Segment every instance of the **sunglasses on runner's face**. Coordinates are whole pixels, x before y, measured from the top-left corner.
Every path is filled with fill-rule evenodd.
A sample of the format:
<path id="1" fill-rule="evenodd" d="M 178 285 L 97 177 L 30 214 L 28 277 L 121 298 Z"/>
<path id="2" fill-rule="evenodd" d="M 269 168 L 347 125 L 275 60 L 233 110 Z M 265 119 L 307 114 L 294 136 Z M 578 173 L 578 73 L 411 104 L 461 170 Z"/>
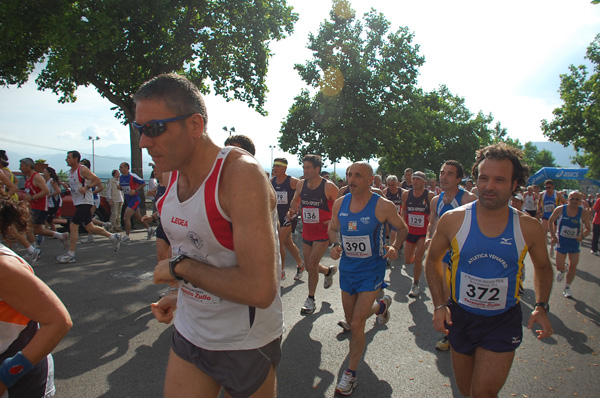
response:
<path id="1" fill-rule="evenodd" d="M 131 123 L 134 128 L 140 133 L 152 138 L 161 135 L 166 129 L 166 123 L 172 122 L 180 120 L 185 119 L 195 114 L 195 113 L 179 116 L 173 118 L 158 120 L 151 121 L 144 124 L 138 124 L 134 122 Z"/>

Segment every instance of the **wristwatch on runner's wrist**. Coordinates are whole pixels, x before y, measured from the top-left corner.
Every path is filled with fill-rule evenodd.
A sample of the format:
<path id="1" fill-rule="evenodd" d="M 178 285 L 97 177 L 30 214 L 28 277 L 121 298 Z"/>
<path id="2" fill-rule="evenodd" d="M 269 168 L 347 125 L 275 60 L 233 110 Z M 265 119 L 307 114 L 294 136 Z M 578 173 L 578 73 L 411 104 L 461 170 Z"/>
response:
<path id="1" fill-rule="evenodd" d="M 541 307 L 546 311 L 544 312 L 549 313 L 549 308 L 550 308 L 548 303 L 544 302 L 539 302 L 535 304 L 535 307 Z"/>
<path id="2" fill-rule="evenodd" d="M 169 261 L 169 270 L 172 277 L 177 280 L 183 280 L 183 278 L 176 274 L 175 269 L 176 265 L 184 259 L 187 258 L 185 255 L 179 255 L 172 257 Z"/>

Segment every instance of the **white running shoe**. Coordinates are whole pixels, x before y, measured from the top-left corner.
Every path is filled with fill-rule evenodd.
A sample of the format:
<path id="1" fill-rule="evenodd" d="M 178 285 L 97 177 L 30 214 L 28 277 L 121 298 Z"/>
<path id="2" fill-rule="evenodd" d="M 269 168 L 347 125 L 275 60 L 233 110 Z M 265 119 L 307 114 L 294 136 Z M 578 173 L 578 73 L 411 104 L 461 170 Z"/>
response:
<path id="1" fill-rule="evenodd" d="M 131 243 L 131 240 L 129 236 L 128 235 L 124 235 L 122 236 L 121 237 L 121 243 Z"/>
<path id="2" fill-rule="evenodd" d="M 72 263 L 76 262 L 76 260 L 75 256 L 71 256 L 68 252 L 60 256 L 57 256 L 56 259 L 59 263 Z"/>
<path id="3" fill-rule="evenodd" d="M 408 295 L 409 297 L 414 298 L 418 298 L 420 293 L 420 290 L 419 285 L 413 283 L 411 290 Z"/>
<path id="4" fill-rule="evenodd" d="M 93 235 L 88 235 L 85 241 L 84 242 L 88 243 L 92 243 L 96 240 L 95 239 Z"/>
<path id="5" fill-rule="evenodd" d="M 151 239 L 154 232 L 154 228 L 153 227 L 149 227 L 147 231 L 147 240 L 150 240 Z"/>
<path id="6" fill-rule="evenodd" d="M 114 246 L 114 250 L 115 252 L 119 250 L 121 243 L 121 239 L 122 241 L 121 235 L 117 233 L 113 234 L 111 234 L 110 239 Z"/>
<path id="7" fill-rule="evenodd" d="M 114 229 L 114 227 L 112 223 L 110 222 L 104 222 L 103 224 L 103 228 L 108 231 L 110 231 Z"/>
<path id="8" fill-rule="evenodd" d="M 313 314 L 316 308 L 315 300 L 310 298 L 307 298 L 304 304 L 301 309 L 301 314 Z"/>
<path id="9" fill-rule="evenodd" d="M 333 265 L 329 267 L 329 275 L 324 277 L 324 287 L 325 289 L 329 289 L 333 284 L 333 277 L 337 272 L 337 266 L 335 265 Z"/>
<path id="10" fill-rule="evenodd" d="M 297 267 L 297 272 L 295 276 L 294 275 L 294 280 L 300 280 L 302 277 L 304 270 L 305 267 L 303 266 L 299 267 Z"/>
<path id="11" fill-rule="evenodd" d="M 69 241 L 70 236 L 68 232 L 64 232 L 66 233 L 62 233 L 61 241 L 65 249 L 68 249 L 70 241 L 70 239 Z"/>
<path id="12" fill-rule="evenodd" d="M 561 282 L 563 279 L 566 272 L 567 271 L 557 271 L 556 277 L 556 281 L 559 282 Z"/>
<path id="13" fill-rule="evenodd" d="M 563 296 L 566 298 L 572 298 L 572 294 L 569 286 L 565 286 L 563 293 Z"/>
<path id="14" fill-rule="evenodd" d="M 336 388 L 335 393 L 345 396 L 351 395 L 354 389 L 357 385 L 357 378 L 352 376 L 351 372 L 345 371 L 341 379 Z"/>
<path id="15" fill-rule="evenodd" d="M 28 253 L 26 256 L 26 260 L 27 259 L 30 265 L 32 265 L 37 261 L 41 254 L 41 250 L 36 248 L 34 248 L 34 250 L 32 253 Z"/>
<path id="16" fill-rule="evenodd" d="M 381 314 L 377 315 L 377 321 L 380 325 L 384 325 L 388 322 L 390 318 L 389 307 L 391 306 L 392 300 L 390 296 L 389 295 L 385 295 L 381 300 L 385 306 L 384 310 Z"/>

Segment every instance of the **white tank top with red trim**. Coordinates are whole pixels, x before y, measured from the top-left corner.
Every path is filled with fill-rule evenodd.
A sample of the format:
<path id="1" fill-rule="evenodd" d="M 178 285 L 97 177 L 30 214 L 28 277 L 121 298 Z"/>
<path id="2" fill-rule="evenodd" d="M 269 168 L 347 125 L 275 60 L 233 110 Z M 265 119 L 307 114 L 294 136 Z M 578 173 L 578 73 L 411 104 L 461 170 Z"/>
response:
<path id="1" fill-rule="evenodd" d="M 175 327 L 187 340 L 199 347 L 209 350 L 246 350 L 262 347 L 282 335 L 283 331 L 282 300 L 278 294 L 269 308 L 262 309 L 228 301 L 201 289 L 184 280 L 180 282 L 175 320 Z M 218 200 L 218 187 L 223 164 L 232 147 L 226 147 L 220 151 L 208 176 L 199 189 L 186 201 L 180 202 L 177 193 L 178 172 L 172 172 L 165 194 L 156 202 L 161 216 L 161 223 L 172 247 L 173 255 L 183 254 L 198 261 L 220 268 L 231 267 L 237 264 L 236 255 L 234 251 L 231 221 L 224 213 Z M 272 215 L 274 230 L 277 231 L 277 212 L 274 208 Z M 249 235 L 248 239 L 257 239 Z"/>

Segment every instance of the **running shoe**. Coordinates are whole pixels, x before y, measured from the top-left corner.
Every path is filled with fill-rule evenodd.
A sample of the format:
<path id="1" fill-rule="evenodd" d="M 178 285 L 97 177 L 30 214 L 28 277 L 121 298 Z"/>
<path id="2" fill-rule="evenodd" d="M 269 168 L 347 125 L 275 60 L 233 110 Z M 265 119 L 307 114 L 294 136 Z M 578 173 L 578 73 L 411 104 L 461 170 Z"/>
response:
<path id="1" fill-rule="evenodd" d="M 556 281 L 559 282 L 561 282 L 563 280 L 565 273 L 565 271 L 557 271 L 556 277 Z"/>
<path id="2" fill-rule="evenodd" d="M 130 239 L 129 235 L 125 235 L 121 237 L 121 243 L 131 243 L 131 239 Z"/>
<path id="3" fill-rule="evenodd" d="M 337 272 L 337 266 L 335 265 L 333 265 L 329 267 L 329 275 L 326 275 L 324 279 L 324 287 L 325 289 L 329 289 L 333 284 L 333 277 Z"/>
<path id="4" fill-rule="evenodd" d="M 36 248 L 33 249 L 35 250 L 31 253 L 28 253 L 26 257 L 26 258 L 31 266 L 32 265 L 37 261 L 41 254 L 41 250 Z"/>
<path id="5" fill-rule="evenodd" d="M 392 300 L 390 296 L 386 295 L 382 298 L 381 303 L 382 301 L 385 306 L 384 311 L 380 314 L 377 315 L 377 321 L 380 325 L 384 325 L 387 324 L 390 318 L 389 307 L 391 306 Z"/>
<path id="6" fill-rule="evenodd" d="M 313 314 L 316 308 L 315 300 L 310 298 L 307 298 L 304 304 L 301 309 L 301 314 Z"/>
<path id="7" fill-rule="evenodd" d="M 103 224 L 103 228 L 108 231 L 111 231 L 114 227 L 112 223 L 110 222 L 104 222 Z"/>
<path id="8" fill-rule="evenodd" d="M 335 393 L 345 396 L 351 395 L 354 389 L 357 385 L 357 378 L 352 376 L 351 372 L 345 371 L 341 379 L 336 388 Z"/>
<path id="9" fill-rule="evenodd" d="M 448 339 L 446 338 L 448 337 L 442 337 L 436 344 L 435 346 L 436 350 L 442 351 L 446 351 L 450 348 L 450 344 Z"/>
<path id="10" fill-rule="evenodd" d="M 36 235 L 36 244 L 37 246 L 41 246 L 43 243 L 45 239 L 43 235 Z"/>
<path id="11" fill-rule="evenodd" d="M 414 298 L 418 298 L 420 293 L 420 290 L 419 285 L 413 283 L 411 290 L 408 295 L 409 297 Z"/>
<path id="12" fill-rule="evenodd" d="M 115 252 L 119 250 L 121 243 L 122 239 L 120 234 L 116 233 L 115 234 L 111 234 L 110 239 L 114 246 L 114 250 Z"/>
<path id="13" fill-rule="evenodd" d="M 294 275 L 294 280 L 300 280 L 302 277 L 304 270 L 305 267 L 303 266 L 299 267 L 297 267 L 297 272 L 295 276 Z"/>
<path id="14" fill-rule="evenodd" d="M 283 269 L 281 272 L 281 280 L 285 280 L 286 276 L 286 273 Z"/>
<path id="15" fill-rule="evenodd" d="M 95 239 L 93 235 L 88 235 L 85 241 L 84 242 L 88 243 L 92 243 L 96 240 Z"/>
<path id="16" fill-rule="evenodd" d="M 64 248 L 67 249 L 68 249 L 70 241 L 69 238 L 70 236 L 68 232 L 64 232 L 66 233 L 62 233 L 62 237 L 60 239 L 62 243 Z"/>
<path id="17" fill-rule="evenodd" d="M 566 298 L 572 298 L 572 294 L 569 286 L 565 286 L 563 293 L 563 296 Z"/>
<path id="18" fill-rule="evenodd" d="M 65 253 L 65 254 L 56 257 L 56 260 L 60 263 L 72 263 L 76 262 L 76 260 L 75 256 L 71 256 L 69 253 Z"/>
<path id="19" fill-rule="evenodd" d="M 344 332 L 349 332 L 351 329 L 350 325 L 349 325 L 345 319 L 338 321 L 337 325 L 341 327 L 342 328 Z"/>
<path id="20" fill-rule="evenodd" d="M 153 227 L 149 227 L 147 230 L 147 240 L 150 240 L 151 239 L 154 232 L 154 228 Z"/>

